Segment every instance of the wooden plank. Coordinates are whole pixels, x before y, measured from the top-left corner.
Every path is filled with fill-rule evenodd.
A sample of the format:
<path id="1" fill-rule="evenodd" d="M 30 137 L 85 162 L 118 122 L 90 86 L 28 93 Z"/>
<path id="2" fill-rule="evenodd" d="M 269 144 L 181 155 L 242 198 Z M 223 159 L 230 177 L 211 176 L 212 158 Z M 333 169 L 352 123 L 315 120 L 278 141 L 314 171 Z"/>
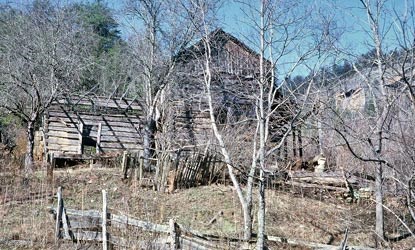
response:
<path id="1" fill-rule="evenodd" d="M 132 118 L 115 119 L 111 119 L 111 118 L 96 116 L 98 117 L 92 118 L 93 117 L 88 118 L 80 116 L 80 119 L 86 124 L 92 123 L 91 124 L 100 122 L 104 124 L 119 124 L 121 123 L 138 125 L 143 122 L 142 121 L 142 120 L 138 118 L 130 119 Z"/>
<path id="2" fill-rule="evenodd" d="M 78 231 L 73 233 L 75 239 L 79 241 L 102 241 L 102 234 L 101 232 L 93 231 Z M 72 238 L 64 238 L 69 240 Z"/>
<path id="3" fill-rule="evenodd" d="M 62 146 L 78 146 L 80 142 L 79 143 L 79 138 L 74 139 L 66 138 L 59 138 L 50 136 L 47 140 L 49 146 L 52 146 L 50 145 L 54 144 Z"/>
<path id="4" fill-rule="evenodd" d="M 101 148 L 104 149 L 126 149 L 124 150 L 131 149 L 141 149 L 142 147 L 143 146 L 137 143 L 117 143 L 105 142 L 101 142 Z"/>
<path id="5" fill-rule="evenodd" d="M 138 138 L 142 138 L 142 136 L 138 131 L 131 129 L 131 131 L 126 132 L 122 131 L 118 131 L 115 127 L 113 131 L 103 130 L 101 133 L 101 134 L 104 138 L 105 135 L 106 137 L 111 136 L 128 137 Z"/>
<path id="6" fill-rule="evenodd" d="M 80 120 L 78 123 L 78 129 L 79 143 L 77 147 L 77 152 L 78 154 L 82 154 L 83 153 L 82 150 L 82 145 L 83 141 L 82 143 L 83 131 L 83 124 Z"/>
<path id="7" fill-rule="evenodd" d="M 111 225 L 114 226 L 124 228 L 128 228 L 128 226 L 133 226 L 141 228 L 142 230 L 155 232 L 164 233 L 170 233 L 169 226 L 165 225 L 155 224 L 149 222 L 137 220 L 125 215 L 119 215 L 111 214 L 110 217 L 111 221 Z"/>
<path id="8" fill-rule="evenodd" d="M 224 242 L 211 241 L 205 240 L 199 238 L 186 236 L 182 236 L 180 240 L 181 240 L 181 245 L 182 249 L 206 250 L 215 250 L 234 249 L 238 249 L 238 247 L 234 246 L 230 248 L 225 239 L 224 238 Z"/>
<path id="9" fill-rule="evenodd" d="M 96 147 L 96 153 L 98 154 L 102 153 L 100 151 L 101 135 L 102 126 L 100 122 L 98 125 L 98 127 L 97 138 L 96 142 L 97 140 Z"/>
<path id="10" fill-rule="evenodd" d="M 66 132 L 71 133 L 78 133 L 78 127 L 74 124 L 69 125 L 71 126 L 65 126 L 59 123 L 53 122 L 52 122 L 48 124 L 49 128 L 48 133 L 50 133 L 52 131 Z"/>
<path id="11" fill-rule="evenodd" d="M 67 132 L 59 130 L 51 130 L 47 133 L 48 137 L 63 138 L 74 139 L 79 140 L 78 131 L 74 129 L 73 131 Z"/>
<path id="12" fill-rule="evenodd" d="M 134 125 L 126 126 L 112 126 L 108 127 L 106 124 L 102 124 L 102 133 L 105 134 L 110 134 L 114 131 L 117 132 L 138 133 L 140 132 L 142 127 L 137 124 L 133 126 Z M 52 131 L 61 132 L 74 133 L 79 133 L 78 126 L 74 124 L 69 124 L 69 126 L 65 126 L 58 122 L 50 122 L 49 125 L 49 133 Z M 99 130 L 98 129 L 93 127 L 91 132 L 95 133 Z"/>
<path id="13" fill-rule="evenodd" d="M 173 220 L 175 219 L 170 219 L 169 222 L 169 227 L 170 233 L 169 231 L 170 239 L 170 249 L 173 250 L 180 249 L 180 241 L 179 243 L 180 236 L 177 230 L 175 221 Z"/>
<path id="14" fill-rule="evenodd" d="M 64 238 L 71 238 L 69 230 L 69 224 L 68 226 L 67 216 L 65 210 L 65 208 L 63 208 L 62 211 L 62 222 L 64 230 Z"/>
<path id="15" fill-rule="evenodd" d="M 121 215 L 109 214 L 109 218 L 111 222 L 111 226 L 114 226 L 120 228 L 127 228 L 130 226 L 134 226 L 146 231 L 149 231 L 163 233 L 170 233 L 169 225 L 164 225 L 156 224 L 145 221 L 138 220 L 131 217 L 125 215 Z M 66 214 L 69 216 L 70 220 L 79 220 L 73 216 L 80 217 L 88 217 L 88 220 L 96 220 L 99 224 L 103 218 L 101 212 L 94 210 L 86 210 L 66 209 Z M 56 214 L 57 208 L 51 207 L 49 211 Z"/>
<path id="16" fill-rule="evenodd" d="M 304 188 L 313 188 L 330 190 L 343 192 L 346 193 L 350 191 L 347 188 L 332 186 L 318 184 L 306 183 L 299 182 L 293 181 L 288 181 L 287 184 L 289 185 L 296 186 Z"/>
<path id="17" fill-rule="evenodd" d="M 127 120 L 113 121 L 109 121 L 101 119 L 89 119 L 79 118 L 84 124 L 88 125 L 92 124 L 96 124 L 100 122 L 104 125 L 109 126 L 130 127 L 134 126 L 136 127 L 140 127 L 140 122 L 132 122 Z M 66 118 L 54 117 L 50 117 L 49 119 L 49 123 L 57 123 L 61 125 L 62 126 L 71 127 L 71 124 L 77 123 L 75 119 Z"/>
<path id="18" fill-rule="evenodd" d="M 102 129 L 102 133 L 107 135 L 112 133 L 113 132 L 119 133 L 123 132 L 130 133 L 140 133 L 142 126 L 135 126 L 123 127 L 113 126 L 109 127 L 105 125 L 103 125 Z"/>
<path id="19" fill-rule="evenodd" d="M 81 105 L 92 106 L 110 108 L 126 109 L 128 108 L 134 110 L 142 110 L 142 108 L 140 104 L 137 100 L 128 100 L 124 99 L 120 100 L 119 99 L 97 98 L 90 99 L 84 98 L 71 98 L 71 99 L 68 103 L 68 100 L 64 99 L 57 100 L 55 103 L 59 104 L 68 105 Z"/>
<path id="20" fill-rule="evenodd" d="M 166 246 L 168 243 L 167 239 L 163 238 L 160 238 L 151 242 L 147 241 L 141 241 L 134 239 L 125 239 L 111 235 L 108 236 L 108 241 L 124 249 L 128 249 L 132 246 L 138 249 L 166 249 Z M 78 231 L 73 233 L 74 237 L 79 241 L 98 241 L 98 242 L 102 241 L 102 232 L 92 231 L 87 231 L 81 230 L 83 231 Z M 68 237 L 67 240 L 71 240 Z"/>
<path id="21" fill-rule="evenodd" d="M 79 118 L 85 121 L 89 120 L 94 121 L 100 122 L 101 121 L 127 121 L 133 123 L 139 123 L 142 121 L 142 117 L 138 115 L 134 115 L 112 114 L 95 114 L 91 113 L 73 112 L 67 112 L 51 111 L 47 113 L 49 113 L 50 117 L 63 118 L 70 118 L 70 116 L 73 120 L 77 120 Z"/>
<path id="22" fill-rule="evenodd" d="M 99 211 L 93 210 L 81 210 L 71 209 L 67 208 L 66 210 L 66 214 L 69 216 L 84 216 L 94 218 L 101 218 L 101 214 Z M 56 213 L 56 209 L 51 207 L 49 212 Z"/>
<path id="23" fill-rule="evenodd" d="M 100 229 L 101 227 L 102 222 L 102 218 L 91 217 L 83 216 L 85 217 L 73 216 L 68 216 L 70 223 L 70 227 L 73 232 L 76 229 Z"/>
<path id="24" fill-rule="evenodd" d="M 48 119 L 49 117 L 46 111 L 43 116 L 43 132 L 42 130 L 43 142 L 44 142 L 43 145 L 44 161 L 47 162 L 48 153 L 47 148 L 47 144 L 46 139 L 48 138 L 49 126 Z"/>
<path id="25" fill-rule="evenodd" d="M 71 152 L 78 153 L 79 147 L 77 146 L 72 146 L 64 145 L 66 146 L 54 145 L 48 145 L 47 147 L 49 151 L 66 152 Z"/>
<path id="26" fill-rule="evenodd" d="M 47 165 L 46 163 L 47 171 L 47 183 L 51 188 L 53 185 L 53 177 L 54 163 L 52 162 L 52 158 L 54 158 L 53 153 L 46 152 L 46 159 Z"/>
<path id="27" fill-rule="evenodd" d="M 139 128 L 143 126 L 138 123 L 134 123 L 121 121 L 115 122 L 117 121 L 93 121 L 96 122 L 102 122 L 102 125 L 108 127 L 126 127 L 130 128 L 130 127 L 139 129 L 141 129 Z M 88 121 L 84 122 L 86 124 L 88 124 Z M 92 121 L 91 122 L 92 124 Z"/>
<path id="28" fill-rule="evenodd" d="M 56 239 L 60 238 L 60 231 L 62 214 L 63 206 L 62 192 L 62 188 L 60 187 L 58 187 L 57 196 L 57 200 L 58 202 L 56 210 L 56 216 L 55 233 L 55 237 Z"/>
<path id="29" fill-rule="evenodd" d="M 56 166 L 56 160 L 54 152 L 51 152 L 50 155 L 50 161 L 52 172 L 53 170 Z M 52 175 L 53 177 L 53 172 Z"/>
<path id="30" fill-rule="evenodd" d="M 142 139 L 143 138 L 137 137 L 133 137 L 115 136 L 101 136 L 101 142 L 113 142 L 130 143 L 141 143 Z"/>
<path id="31" fill-rule="evenodd" d="M 141 137 L 140 133 L 140 129 L 132 127 L 114 127 L 108 128 L 103 125 L 101 128 L 101 135 L 109 136 L 114 135 L 124 136 L 129 137 L 133 136 L 134 137 Z M 79 131 L 77 129 L 73 128 L 68 129 L 62 128 L 53 128 L 49 130 L 49 135 L 52 136 L 66 138 L 78 138 L 74 135 L 78 135 Z M 97 137 L 98 133 L 98 127 L 96 128 L 93 127 L 89 135 L 95 137 Z M 67 137 L 66 135 L 65 133 L 67 133 Z"/>

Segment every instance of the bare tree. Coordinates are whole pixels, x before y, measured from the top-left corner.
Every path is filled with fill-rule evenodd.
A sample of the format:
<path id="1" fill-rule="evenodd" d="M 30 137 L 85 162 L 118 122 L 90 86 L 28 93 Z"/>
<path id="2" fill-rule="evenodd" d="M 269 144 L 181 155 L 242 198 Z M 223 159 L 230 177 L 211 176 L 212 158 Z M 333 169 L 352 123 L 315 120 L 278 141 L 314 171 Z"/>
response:
<path id="1" fill-rule="evenodd" d="M 94 42 L 89 40 L 87 30 L 80 29 L 76 13 L 69 12 L 63 7 L 46 2 L 39 1 L 23 10 L 9 8 L 2 12 L 0 23 L 2 33 L 0 37 L 0 79 L 1 107 L 11 113 L 17 116 L 26 124 L 27 134 L 27 151 L 25 159 L 25 172 L 32 172 L 33 164 L 34 131 L 41 115 L 50 105 L 54 99 L 72 91 L 78 86 L 80 73 L 88 65 L 89 45 Z"/>
<path id="2" fill-rule="evenodd" d="M 125 10 L 131 23 L 130 27 L 132 35 L 130 39 L 130 50 L 133 54 L 136 60 L 134 66 L 137 73 L 134 80 L 138 86 L 138 95 L 142 97 L 144 101 L 144 105 L 145 121 L 143 134 L 144 158 L 144 164 L 147 169 L 150 167 L 150 159 L 152 154 L 153 142 L 152 138 L 156 129 L 156 122 L 160 114 L 158 108 L 163 95 L 163 90 L 171 81 L 172 72 L 175 67 L 175 59 L 174 55 L 191 41 L 193 34 L 185 11 L 181 10 L 178 5 L 171 4 L 165 1 L 157 0 L 128 0 L 125 5 Z M 137 21 L 143 23 L 142 28 L 136 24 Z"/>
<path id="3" fill-rule="evenodd" d="M 259 169 L 258 190 L 258 234 L 257 249 L 263 249 L 265 245 L 265 182 L 266 176 L 269 172 L 281 170 L 270 168 L 274 164 L 272 155 L 283 147 L 287 138 L 303 118 L 307 116 L 308 111 L 305 107 L 313 84 L 309 82 L 297 106 L 294 106 L 296 96 L 289 92 L 282 96 L 282 88 L 286 88 L 291 74 L 301 65 L 313 69 L 319 66 L 327 49 L 323 45 L 330 37 L 326 35 L 332 26 L 324 27 L 321 33 L 313 31 L 313 27 L 306 25 L 308 21 L 314 18 L 311 14 L 311 6 L 303 5 L 303 3 L 286 3 L 282 1 L 266 1 L 262 0 L 257 3 L 246 1 L 242 2 L 246 14 L 256 39 L 251 42 L 258 45 L 259 57 L 259 74 L 256 80 L 258 91 L 254 93 L 253 97 L 256 101 L 256 116 L 257 130 L 255 134 L 256 141 L 253 145 L 252 169 Z M 309 35 L 313 33 L 316 37 L 311 41 Z M 320 56 L 311 63 L 307 60 Z M 273 133 L 277 132 L 280 136 L 276 139 Z M 305 41 L 309 41 L 306 46 Z M 279 124 L 281 120 L 285 122 Z"/>
<path id="4" fill-rule="evenodd" d="M 193 27 L 197 30 L 202 40 L 202 48 L 199 50 L 203 52 L 202 56 L 203 60 L 201 62 L 203 73 L 203 83 L 205 87 L 205 96 L 208 108 L 211 126 L 212 130 L 220 151 L 224 158 L 230 178 L 235 189 L 241 205 L 243 213 L 244 227 L 243 240 L 248 241 L 252 236 L 252 191 L 255 171 L 255 167 L 248 170 L 247 185 L 245 192 L 235 173 L 239 169 L 236 169 L 230 153 L 219 128 L 217 119 L 215 115 L 215 103 L 214 103 L 212 90 L 213 86 L 212 80 L 214 76 L 212 61 L 212 49 L 211 32 L 215 26 L 215 12 L 220 4 L 220 1 L 180 1 L 192 18 Z"/>
<path id="5" fill-rule="evenodd" d="M 414 9 L 413 3 L 407 2 L 405 10 L 399 9 L 390 2 L 382 0 L 360 0 L 358 9 L 365 12 L 366 20 L 357 20 L 363 31 L 367 36 L 369 41 L 367 44 L 369 51 L 365 56 L 364 65 L 358 58 L 353 65 L 353 74 L 347 78 L 346 82 L 360 82 L 365 103 L 357 110 L 349 106 L 345 111 L 343 107 L 333 107 L 335 123 L 331 125 L 334 130 L 341 137 L 349 151 L 356 158 L 374 167 L 375 184 L 376 218 L 375 232 L 378 239 L 383 240 L 385 236 L 384 219 L 384 198 L 385 178 L 393 178 L 408 188 L 412 174 L 413 158 L 413 147 L 407 142 L 412 141 L 411 124 L 413 120 L 413 37 L 413 21 L 410 14 Z M 399 191 L 395 187 L 395 192 Z"/>
<path id="6" fill-rule="evenodd" d="M 218 126 L 218 121 L 215 115 L 215 102 L 213 98 L 214 81 L 212 79 L 217 78 L 214 71 L 212 49 L 213 44 L 211 33 L 213 26 L 208 17 L 211 16 L 207 2 L 190 1 L 193 5 L 196 12 L 193 16 L 195 27 L 199 27 L 203 43 L 201 51 L 204 51 L 203 71 L 205 90 L 205 96 L 207 100 L 212 130 L 227 166 L 228 172 L 239 199 L 242 208 L 244 219 L 244 240 L 249 240 L 252 236 L 252 208 L 253 188 L 255 181 L 259 184 L 258 193 L 259 200 L 258 219 L 258 236 L 257 249 L 263 249 L 265 245 L 265 175 L 271 171 L 266 161 L 281 147 L 293 128 L 295 123 L 304 111 L 304 106 L 300 105 L 298 110 L 286 117 L 286 123 L 281 126 L 281 136 L 277 142 L 270 143 L 272 136 L 270 130 L 271 125 L 279 115 L 287 115 L 279 113 L 290 105 L 291 96 L 281 97 L 280 89 L 286 81 L 277 84 L 275 70 L 278 65 L 284 63 L 283 57 L 290 56 L 301 41 L 301 35 L 305 27 L 302 19 L 297 16 L 290 16 L 291 12 L 286 12 L 292 7 L 298 7 L 294 5 L 287 6 L 276 1 L 259 1 L 258 6 L 251 2 L 241 3 L 250 14 L 254 12 L 255 16 L 249 16 L 252 20 L 252 26 L 258 36 L 252 36 L 258 38 L 253 44 L 258 44 L 258 64 L 253 72 L 257 73 L 254 79 L 253 90 L 249 94 L 249 99 L 254 100 L 253 105 L 256 112 L 255 124 L 253 127 L 250 145 L 251 165 L 246 169 L 239 169 L 231 153 L 232 149 L 225 141 L 222 130 Z M 290 69 L 281 70 L 281 74 L 291 74 L 296 67 L 317 53 L 318 44 L 313 44 L 309 47 L 303 46 L 304 50 L 291 62 Z M 247 177 L 245 189 L 236 177 L 236 172 L 240 171 Z M 306 100 L 311 84 L 304 97 Z M 209 4 L 216 4 L 214 0 Z M 266 56 L 271 60 L 265 60 Z"/>

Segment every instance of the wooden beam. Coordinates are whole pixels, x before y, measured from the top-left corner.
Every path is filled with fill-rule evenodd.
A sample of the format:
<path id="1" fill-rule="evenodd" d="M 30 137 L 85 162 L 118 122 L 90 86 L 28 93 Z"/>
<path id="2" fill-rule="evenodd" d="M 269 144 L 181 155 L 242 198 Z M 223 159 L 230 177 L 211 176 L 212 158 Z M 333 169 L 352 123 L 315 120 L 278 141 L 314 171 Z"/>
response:
<path id="1" fill-rule="evenodd" d="M 62 191 L 61 187 L 58 187 L 57 196 L 58 203 L 57 205 L 56 212 L 56 216 L 55 233 L 55 239 L 59 239 L 60 237 L 60 231 L 62 214 L 63 206 Z"/>
<path id="2" fill-rule="evenodd" d="M 170 244 L 170 248 L 171 250 L 175 250 L 180 249 L 180 236 L 177 230 L 176 229 L 176 224 L 174 220 L 175 219 L 170 219 L 169 222 L 169 226 Z"/>
<path id="3" fill-rule="evenodd" d="M 97 142 L 96 145 L 96 153 L 99 154 L 100 154 L 100 150 L 101 136 L 102 124 L 100 123 L 98 123 L 98 130 L 96 142 Z"/>
<path id="4" fill-rule="evenodd" d="M 62 222 L 64 230 L 64 238 L 72 238 L 70 234 L 68 220 L 67 221 L 67 217 L 64 206 L 62 209 Z"/>
<path id="5" fill-rule="evenodd" d="M 103 250 L 108 250 L 107 224 L 107 195 L 105 190 L 102 190 L 103 207 L 102 214 L 102 242 Z"/>
<path id="6" fill-rule="evenodd" d="M 78 125 L 79 141 L 77 153 L 80 154 L 82 154 L 82 143 L 83 139 L 82 141 L 83 133 L 83 124 L 80 120 L 78 123 Z"/>

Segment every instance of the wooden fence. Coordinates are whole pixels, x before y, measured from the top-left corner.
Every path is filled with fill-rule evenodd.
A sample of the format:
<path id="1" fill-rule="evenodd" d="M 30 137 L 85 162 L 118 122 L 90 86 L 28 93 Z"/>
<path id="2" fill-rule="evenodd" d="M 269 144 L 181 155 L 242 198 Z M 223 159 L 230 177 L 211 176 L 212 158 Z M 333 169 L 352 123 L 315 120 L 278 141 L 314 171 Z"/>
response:
<path id="1" fill-rule="evenodd" d="M 198 250 L 213 249 L 237 249 L 240 242 L 238 239 L 224 239 L 220 237 L 200 233 L 180 225 L 171 218 L 168 225 L 156 224 L 145 221 L 138 220 L 127 215 L 117 215 L 109 212 L 106 194 L 105 190 L 102 191 L 102 198 L 103 202 L 102 211 L 92 210 L 78 210 L 65 208 L 61 189 L 59 186 L 57 194 L 57 207 L 51 207 L 50 212 L 55 215 L 55 235 L 56 239 L 63 239 L 75 242 L 93 241 L 102 242 L 102 246 L 104 250 L 115 248 L 159 249 L 194 249 Z M 131 232 L 140 231 L 141 240 L 121 232 L 121 228 Z"/>
<path id="2" fill-rule="evenodd" d="M 160 170 L 158 181 L 160 187 L 164 186 L 168 186 L 170 191 L 175 189 L 188 188 L 203 185 L 209 185 L 218 180 L 223 172 L 224 164 L 217 155 L 207 153 L 205 154 L 194 152 L 189 154 L 172 156 L 171 154 L 158 158 L 161 159 L 159 168 L 156 168 Z"/>
<path id="3" fill-rule="evenodd" d="M 102 190 L 102 200 L 103 202 L 102 211 L 92 210 L 78 210 L 65 208 L 61 189 L 59 186 L 57 194 L 57 207 L 51 207 L 50 211 L 55 217 L 55 236 L 57 240 L 62 239 L 69 240 L 73 242 L 84 242 L 88 241 L 101 242 L 103 250 L 114 249 L 167 249 L 171 250 L 182 249 L 207 250 L 244 249 L 253 249 L 255 242 L 255 238 L 249 242 L 243 242 L 241 239 L 204 234 L 181 225 L 170 219 L 168 225 L 156 224 L 139 220 L 127 215 L 117 215 L 109 212 L 107 200 L 106 191 Z M 347 238 L 348 232 L 346 229 L 345 238 L 341 243 L 341 247 L 274 236 L 266 236 L 268 242 L 276 242 L 284 244 L 305 247 L 305 249 L 314 249 L 329 250 L 347 249 Z M 361 250 L 374 250 L 374 248 L 358 246 L 349 246 L 350 249 Z M 133 233 L 138 231 L 138 235 Z M 124 234 L 121 230 L 125 230 Z"/>
<path id="4" fill-rule="evenodd" d="M 170 192 L 175 189 L 188 188 L 203 185 L 208 185 L 218 180 L 218 178 L 222 175 L 224 164 L 219 157 L 213 154 L 204 154 L 196 152 L 181 155 L 163 151 L 158 152 L 156 158 L 152 159 L 154 167 L 154 171 L 150 174 L 146 174 L 146 172 L 151 171 L 143 168 L 143 151 L 125 151 L 122 156 L 121 165 L 124 180 L 130 176 L 139 180 L 140 184 L 145 186 L 152 185 L 159 191 L 165 191 L 167 187 Z"/>

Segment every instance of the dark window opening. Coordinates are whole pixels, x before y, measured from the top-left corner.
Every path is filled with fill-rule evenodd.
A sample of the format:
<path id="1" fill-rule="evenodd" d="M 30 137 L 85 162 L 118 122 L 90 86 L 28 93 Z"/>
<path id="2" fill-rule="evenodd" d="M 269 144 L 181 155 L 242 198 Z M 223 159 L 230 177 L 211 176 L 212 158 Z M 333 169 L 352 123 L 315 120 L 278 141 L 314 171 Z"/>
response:
<path id="1" fill-rule="evenodd" d="M 97 140 L 96 135 L 93 134 L 94 130 L 97 131 L 97 126 L 91 125 L 84 125 L 82 133 L 82 153 L 88 155 L 96 154 Z"/>

